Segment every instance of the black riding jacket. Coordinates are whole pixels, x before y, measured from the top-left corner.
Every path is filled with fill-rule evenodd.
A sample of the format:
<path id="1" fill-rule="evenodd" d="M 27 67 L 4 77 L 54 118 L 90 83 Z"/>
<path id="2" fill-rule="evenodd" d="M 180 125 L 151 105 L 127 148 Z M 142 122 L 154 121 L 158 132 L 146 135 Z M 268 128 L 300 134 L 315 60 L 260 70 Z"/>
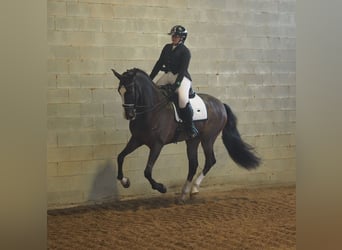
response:
<path id="1" fill-rule="evenodd" d="M 190 75 L 188 71 L 188 68 L 191 56 L 189 49 L 182 43 L 178 44 L 172 51 L 173 44 L 171 43 L 165 45 L 160 55 L 160 57 L 156 63 L 150 75 L 152 80 L 157 75 L 159 71 L 164 71 L 165 73 L 170 72 L 174 74 L 178 74 L 176 82 L 181 82 L 185 76 L 190 80 L 192 80 Z"/>

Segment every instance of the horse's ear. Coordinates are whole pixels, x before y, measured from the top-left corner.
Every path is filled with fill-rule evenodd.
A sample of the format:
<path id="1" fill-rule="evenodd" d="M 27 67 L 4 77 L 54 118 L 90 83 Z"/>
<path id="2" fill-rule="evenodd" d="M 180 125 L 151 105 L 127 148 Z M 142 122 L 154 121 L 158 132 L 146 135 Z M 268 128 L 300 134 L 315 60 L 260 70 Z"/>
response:
<path id="1" fill-rule="evenodd" d="M 122 76 L 123 75 L 121 75 L 113 69 L 111 69 L 116 77 L 120 80 L 121 80 Z"/>

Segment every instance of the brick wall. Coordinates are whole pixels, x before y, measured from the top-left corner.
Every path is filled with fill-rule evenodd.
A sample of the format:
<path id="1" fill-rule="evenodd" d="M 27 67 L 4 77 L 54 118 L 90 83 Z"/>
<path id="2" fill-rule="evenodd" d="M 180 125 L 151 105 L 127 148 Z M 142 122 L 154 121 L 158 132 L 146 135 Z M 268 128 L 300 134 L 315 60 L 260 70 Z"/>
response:
<path id="1" fill-rule="evenodd" d="M 48 202 L 50 207 L 76 204 L 135 195 L 149 195 L 157 194 L 143 176 L 148 151 L 146 147 L 142 147 L 127 157 L 124 165 L 125 173 L 131 180 L 131 189 L 123 189 L 116 179 L 116 157 L 129 139 L 128 123 L 122 116 L 121 99 L 116 90 L 118 82 L 110 71 L 113 67 L 120 73 L 130 68 L 137 67 L 150 72 L 162 48 L 171 39 L 166 34 L 173 25 L 182 24 L 189 30 L 187 45 L 192 53 L 190 72 L 193 77 L 193 86 L 196 91 L 214 95 L 231 106 L 239 120 L 239 130 L 246 141 L 255 146 L 263 160 L 263 165 L 256 171 L 251 172 L 238 168 L 229 157 L 219 137 L 215 145 L 217 163 L 203 183 L 203 187 L 218 187 L 224 184 L 231 185 L 279 184 L 295 182 L 295 84 L 296 80 L 295 67 L 295 0 L 289 0 L 179 0 L 175 1 L 157 0 L 135 1 L 129 0 L 48 0 L 48 76 L 48 162 L 47 166 L 48 182 Z M 165 184 L 171 192 L 179 192 L 188 172 L 184 143 L 166 146 L 155 166 L 154 177 Z M 200 149 L 200 169 L 203 165 L 203 155 Z"/>

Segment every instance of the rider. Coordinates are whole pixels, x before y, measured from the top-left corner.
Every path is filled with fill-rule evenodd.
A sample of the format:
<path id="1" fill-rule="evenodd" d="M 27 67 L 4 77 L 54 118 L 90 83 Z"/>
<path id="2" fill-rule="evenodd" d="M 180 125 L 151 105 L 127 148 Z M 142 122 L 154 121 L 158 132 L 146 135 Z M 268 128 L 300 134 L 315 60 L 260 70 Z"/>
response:
<path id="1" fill-rule="evenodd" d="M 189 101 L 189 91 L 191 87 L 191 77 L 188 71 L 189 64 L 191 55 L 189 49 L 184 44 L 187 37 L 187 31 L 182 25 L 175 25 L 168 34 L 172 36 L 172 43 L 166 44 L 163 49 L 149 77 L 153 80 L 160 70 L 166 73 L 156 82 L 158 85 L 173 84 L 176 89 L 175 92 L 178 94 L 179 114 L 184 123 L 187 134 L 192 138 L 196 137 L 198 135 L 198 131 L 194 125 L 192 120 L 193 110 Z"/>

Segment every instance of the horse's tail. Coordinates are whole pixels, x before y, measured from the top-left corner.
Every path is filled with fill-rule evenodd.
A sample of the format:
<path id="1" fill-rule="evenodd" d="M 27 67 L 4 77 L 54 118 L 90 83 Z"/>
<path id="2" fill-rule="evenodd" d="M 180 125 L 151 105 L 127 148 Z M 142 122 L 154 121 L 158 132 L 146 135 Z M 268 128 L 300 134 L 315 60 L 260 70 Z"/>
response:
<path id="1" fill-rule="evenodd" d="M 254 169 L 261 163 L 261 159 L 254 154 L 254 148 L 250 145 L 243 141 L 237 128 L 237 119 L 236 117 L 228 105 L 224 104 L 227 114 L 227 122 L 222 132 L 222 136 L 223 142 L 230 156 L 236 164 L 245 168 L 249 170 Z"/>

